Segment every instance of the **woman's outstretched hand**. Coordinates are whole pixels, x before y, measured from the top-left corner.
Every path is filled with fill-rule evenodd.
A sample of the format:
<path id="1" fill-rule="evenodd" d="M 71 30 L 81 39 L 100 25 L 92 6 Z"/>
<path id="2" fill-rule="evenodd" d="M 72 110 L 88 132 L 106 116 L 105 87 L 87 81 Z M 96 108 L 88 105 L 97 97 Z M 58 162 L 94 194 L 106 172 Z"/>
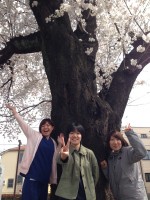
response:
<path id="1" fill-rule="evenodd" d="M 11 104 L 6 104 L 6 107 L 11 111 L 12 111 L 13 114 L 17 113 L 16 108 L 15 107 L 10 105 Z"/>
<path id="2" fill-rule="evenodd" d="M 132 128 L 130 125 L 130 123 L 125 127 L 124 132 L 127 132 L 133 129 Z"/>
<path id="3" fill-rule="evenodd" d="M 64 144 L 64 134 L 62 133 L 60 133 L 57 138 L 58 145 L 62 147 Z"/>

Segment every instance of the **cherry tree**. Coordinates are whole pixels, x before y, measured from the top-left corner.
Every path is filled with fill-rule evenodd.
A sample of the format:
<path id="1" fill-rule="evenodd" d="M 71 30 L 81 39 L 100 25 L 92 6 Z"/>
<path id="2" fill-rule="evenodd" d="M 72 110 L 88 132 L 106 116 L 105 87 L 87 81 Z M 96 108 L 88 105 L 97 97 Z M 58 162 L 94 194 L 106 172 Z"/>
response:
<path id="1" fill-rule="evenodd" d="M 83 143 L 94 151 L 99 162 L 105 158 L 104 143 L 108 132 L 113 129 L 120 129 L 121 125 L 121 121 L 130 93 L 138 75 L 150 61 L 150 35 L 149 31 L 150 27 L 149 21 L 150 17 L 150 4 L 149 0 L 114 0 L 112 1 L 98 0 L 11 0 L 0 0 L 1 15 L 0 34 L 0 69 L 1 73 L 0 86 L 1 99 L 0 99 L 2 122 L 0 125 L 1 130 L 5 130 L 12 139 L 19 133 L 14 126 L 7 125 L 13 120 L 3 105 L 8 101 L 14 103 L 17 107 L 19 112 L 29 120 L 29 123 L 36 121 L 38 116 L 51 116 L 56 125 L 55 136 L 55 140 L 60 132 L 65 132 L 68 123 L 75 121 L 80 122 L 85 127 L 86 133 Z M 97 187 L 97 200 L 104 199 L 104 189 L 103 178 L 101 178 Z"/>

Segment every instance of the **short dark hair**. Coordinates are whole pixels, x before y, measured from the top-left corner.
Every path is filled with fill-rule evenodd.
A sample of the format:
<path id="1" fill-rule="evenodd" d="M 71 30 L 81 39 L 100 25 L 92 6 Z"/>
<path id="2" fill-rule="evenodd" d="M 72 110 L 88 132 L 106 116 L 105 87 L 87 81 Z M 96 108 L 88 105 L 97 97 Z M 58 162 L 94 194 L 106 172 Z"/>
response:
<path id="1" fill-rule="evenodd" d="M 76 122 L 72 122 L 74 123 L 68 125 L 67 132 L 67 136 L 69 136 L 69 133 L 73 131 L 77 131 L 76 130 L 81 133 L 81 134 L 83 138 L 85 134 L 85 130 L 84 127 L 80 124 Z"/>
<path id="2" fill-rule="evenodd" d="M 40 134 L 41 132 L 41 127 L 47 122 L 52 126 L 54 127 L 54 124 L 50 118 L 46 118 L 44 119 L 40 122 L 39 129 Z"/>
<path id="3" fill-rule="evenodd" d="M 112 149 L 110 147 L 110 142 L 109 144 L 110 140 L 110 139 L 112 136 L 121 141 L 122 145 L 123 146 L 125 146 L 123 147 L 130 145 L 128 143 L 124 138 L 122 134 L 123 133 L 121 133 L 118 131 L 114 130 L 112 131 L 108 134 L 107 141 L 107 148 L 109 153 Z"/>

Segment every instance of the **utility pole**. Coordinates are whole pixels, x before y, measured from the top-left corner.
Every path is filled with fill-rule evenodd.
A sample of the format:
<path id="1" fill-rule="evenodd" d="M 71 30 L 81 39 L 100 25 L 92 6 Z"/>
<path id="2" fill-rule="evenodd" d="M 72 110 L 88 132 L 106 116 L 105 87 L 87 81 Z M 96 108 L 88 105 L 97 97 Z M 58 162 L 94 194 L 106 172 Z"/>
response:
<path id="1" fill-rule="evenodd" d="M 13 200 L 15 200 L 16 192 L 16 188 L 17 180 L 18 170 L 19 158 L 20 152 L 21 140 L 18 140 L 19 144 L 18 145 L 18 154 L 17 158 L 16 171 L 15 177 L 14 190 Z"/>

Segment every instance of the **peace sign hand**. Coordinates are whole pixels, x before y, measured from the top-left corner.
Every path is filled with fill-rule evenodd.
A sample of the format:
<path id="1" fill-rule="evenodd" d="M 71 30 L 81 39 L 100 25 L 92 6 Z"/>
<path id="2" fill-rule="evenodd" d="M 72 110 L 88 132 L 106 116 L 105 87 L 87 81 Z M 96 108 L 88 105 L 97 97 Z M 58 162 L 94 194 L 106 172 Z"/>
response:
<path id="1" fill-rule="evenodd" d="M 62 133 L 61 132 L 57 138 L 58 146 L 61 147 L 65 145 L 64 142 L 64 134 Z"/>
<path id="2" fill-rule="evenodd" d="M 132 128 L 130 125 L 130 122 L 125 128 L 124 132 L 127 132 L 133 129 Z"/>
<path id="3" fill-rule="evenodd" d="M 69 149 L 70 143 L 70 139 L 69 137 L 67 143 L 65 146 L 64 138 L 63 136 L 63 145 L 60 151 L 61 159 L 64 160 L 69 156 Z"/>

